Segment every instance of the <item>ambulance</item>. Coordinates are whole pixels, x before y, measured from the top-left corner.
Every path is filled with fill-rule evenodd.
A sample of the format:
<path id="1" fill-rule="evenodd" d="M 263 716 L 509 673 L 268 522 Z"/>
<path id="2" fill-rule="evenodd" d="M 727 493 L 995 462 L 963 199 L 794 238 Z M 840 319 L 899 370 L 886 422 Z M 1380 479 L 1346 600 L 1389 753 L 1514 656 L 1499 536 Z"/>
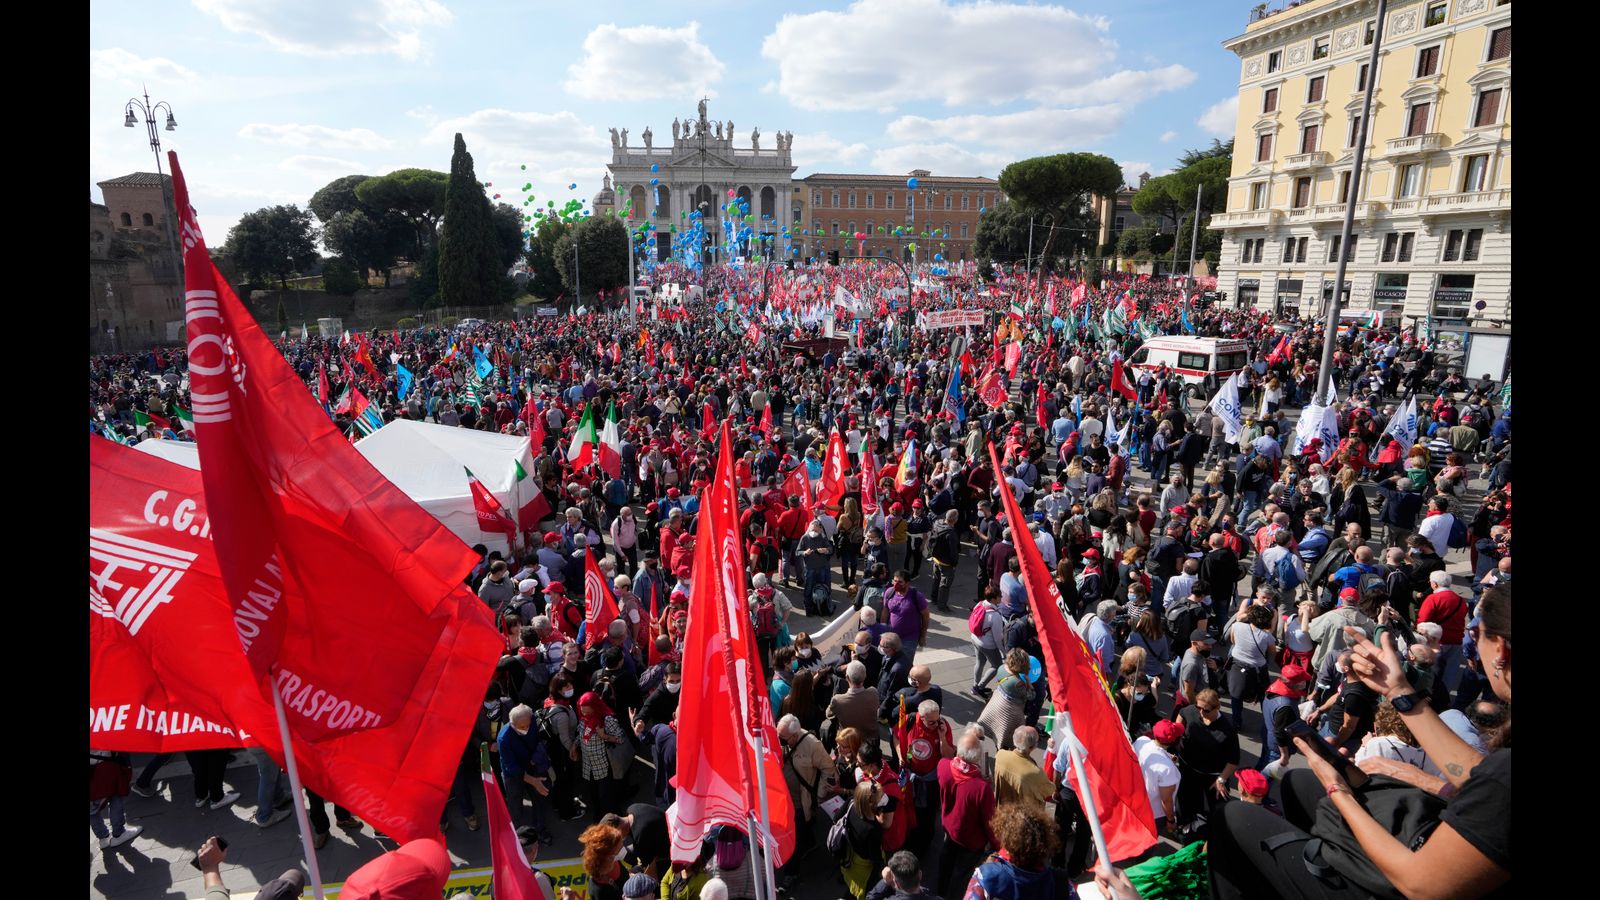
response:
<path id="1" fill-rule="evenodd" d="M 1243 340 L 1190 336 L 1158 336 L 1143 344 L 1128 360 L 1135 373 L 1147 371 L 1154 376 L 1163 365 L 1178 376 L 1184 385 L 1183 392 L 1186 399 L 1196 397 L 1204 399 L 1228 378 L 1249 364 L 1248 344 Z"/>

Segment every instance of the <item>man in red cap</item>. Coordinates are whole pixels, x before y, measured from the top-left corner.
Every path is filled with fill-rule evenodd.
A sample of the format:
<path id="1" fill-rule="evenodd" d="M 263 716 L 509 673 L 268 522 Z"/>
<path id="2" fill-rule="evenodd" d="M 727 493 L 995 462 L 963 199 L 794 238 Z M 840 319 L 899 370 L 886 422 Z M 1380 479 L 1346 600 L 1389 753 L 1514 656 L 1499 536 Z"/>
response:
<path id="1" fill-rule="evenodd" d="M 1141 736 L 1133 744 L 1143 774 L 1148 796 L 1158 829 L 1175 825 L 1174 801 L 1181 774 L 1171 753 L 1181 739 L 1185 729 L 1180 721 L 1164 720 L 1156 723 L 1148 736 Z"/>
<path id="2" fill-rule="evenodd" d="M 564 583 L 560 581 L 553 581 L 545 589 L 547 610 L 553 627 L 567 641 L 575 640 L 584 619 L 584 608 L 568 596 Z"/>
<path id="3" fill-rule="evenodd" d="M 1262 703 L 1262 751 L 1257 768 L 1270 777 L 1278 777 L 1279 772 L 1293 751 L 1292 745 L 1280 745 L 1278 736 L 1300 717 L 1298 706 L 1307 694 L 1312 682 L 1311 674 L 1301 665 L 1291 662 L 1282 667 L 1279 677 L 1267 687 Z"/>

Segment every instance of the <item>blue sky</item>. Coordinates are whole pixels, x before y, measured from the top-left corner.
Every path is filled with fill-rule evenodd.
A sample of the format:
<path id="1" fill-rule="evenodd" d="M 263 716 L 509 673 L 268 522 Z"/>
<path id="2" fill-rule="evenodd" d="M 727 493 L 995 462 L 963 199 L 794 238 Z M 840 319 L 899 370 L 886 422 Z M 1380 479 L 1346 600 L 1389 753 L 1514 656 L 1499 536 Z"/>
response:
<path id="1" fill-rule="evenodd" d="M 305 204 L 314 190 L 338 176 L 416 166 L 448 170 L 454 132 L 464 132 L 479 178 L 516 206 L 530 180 L 538 203 L 593 197 L 610 154 L 609 127 L 628 127 L 633 146 L 649 124 L 659 143 L 669 142 L 671 120 L 689 117 L 704 94 L 711 118 L 736 121 L 741 145 L 757 125 L 767 147 L 778 130 L 793 131 L 797 178 L 816 171 L 995 175 L 1009 161 L 1047 153 L 1090 150 L 1116 158 L 1129 176 L 1168 171 L 1181 151 L 1231 134 L 1239 63 L 1219 43 L 1243 31 L 1250 2 L 1137 0 L 1056 4 L 941 0 L 872 0 L 770 4 L 722 0 L 668 4 L 479 0 L 95 0 L 90 17 L 90 194 L 100 200 L 95 182 L 153 166 L 143 127 L 124 129 L 122 107 L 143 85 L 174 108 L 179 128 L 162 134 L 164 147 L 178 150 L 208 244 L 219 246 L 242 213 L 277 203 Z"/>

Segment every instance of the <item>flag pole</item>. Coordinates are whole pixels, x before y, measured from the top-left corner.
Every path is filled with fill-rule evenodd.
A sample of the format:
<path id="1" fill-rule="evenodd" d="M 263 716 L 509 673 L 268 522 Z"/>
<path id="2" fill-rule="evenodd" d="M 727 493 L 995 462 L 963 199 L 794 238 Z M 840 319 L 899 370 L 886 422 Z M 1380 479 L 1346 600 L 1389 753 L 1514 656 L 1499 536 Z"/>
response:
<path id="1" fill-rule="evenodd" d="M 1077 795 L 1089 826 L 1099 861 L 1109 869 L 1112 861 L 1110 857 L 1099 816 L 1087 778 L 1082 747 L 1073 729 L 1069 711 L 1059 710 L 1057 714 L 1057 726 L 1061 733 L 1076 774 Z M 1117 900 L 1118 896 L 1114 888 L 1107 884 L 1112 900 Z"/>
<path id="2" fill-rule="evenodd" d="M 753 849 L 755 842 L 755 833 L 758 827 L 762 834 L 761 847 L 765 873 L 765 897 L 769 900 L 777 900 L 776 895 L 775 867 L 772 858 L 772 852 L 767 838 L 772 837 L 764 760 L 765 756 L 764 739 L 761 729 L 755 729 L 753 733 L 759 803 L 759 820 L 752 829 L 751 838 Z M 797 823 L 797 827 L 805 827 L 804 823 Z"/>
<path id="3" fill-rule="evenodd" d="M 324 895 L 320 870 L 311 838 L 311 831 L 297 765 L 280 692 L 274 686 L 272 693 L 280 737 L 283 743 L 285 766 L 288 775 L 296 813 L 296 818 L 314 897 L 318 900 L 324 900 Z"/>

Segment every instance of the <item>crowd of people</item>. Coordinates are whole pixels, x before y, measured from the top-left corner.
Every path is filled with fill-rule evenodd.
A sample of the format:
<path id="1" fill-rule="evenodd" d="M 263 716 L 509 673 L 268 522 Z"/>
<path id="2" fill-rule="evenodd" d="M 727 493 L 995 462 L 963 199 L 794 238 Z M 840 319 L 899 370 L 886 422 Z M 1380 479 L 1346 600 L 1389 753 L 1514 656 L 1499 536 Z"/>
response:
<path id="1" fill-rule="evenodd" d="M 983 307 L 990 325 L 968 330 L 910 328 L 905 298 L 888 299 L 856 329 L 832 306 L 838 284 L 867 297 L 882 281 L 858 271 L 803 267 L 770 275 L 709 270 L 702 296 L 661 308 L 487 323 L 461 333 L 434 329 L 282 342 L 285 357 L 353 437 L 352 386 L 382 415 L 533 437 L 536 479 L 554 515 L 506 555 L 483 548 L 470 580 L 507 639 L 440 823 L 479 829 L 478 746 L 485 743 L 530 861 L 562 828 L 579 829 L 590 897 L 756 900 L 760 861 L 736 828 L 717 829 L 693 863 L 672 863 L 667 832 L 698 498 L 716 451 L 708 423 L 732 423 L 753 634 L 759 643 L 798 828 L 796 852 L 778 871 L 781 892 L 832 897 L 815 872 L 834 870 L 851 897 L 1023 900 L 1060 896 L 1089 873 L 1123 899 L 1139 894 L 1128 874 L 1092 856 L 1088 821 L 1051 730 L 1048 680 L 1017 547 L 1030 540 L 1053 572 L 1063 608 L 1096 656 L 1137 755 L 1162 842 L 1149 855 L 1203 841 L 1213 896 L 1495 895 L 1509 890 L 1511 418 L 1495 379 L 1464 380 L 1409 329 L 1354 329 L 1339 335 L 1332 374 L 1341 441 L 1300 443 L 1290 412 L 1316 400 L 1322 325 L 1185 301 L 1179 288 L 1139 279 L 1076 293 L 1070 279 L 1005 277 L 982 294 L 960 281 L 912 293 L 912 308 Z M 91 428 L 120 440 L 181 439 L 186 380 L 181 350 L 91 359 Z M 1238 435 L 1203 403 L 1217 382 L 1194 386 L 1173 369 L 1113 371 L 1140 346 L 1140 328 L 1096 336 L 1079 312 L 1125 301 L 1143 328 L 1241 339 L 1249 346 Z M 934 612 L 967 618 L 971 683 L 938 683 L 924 662 Z M 618 413 L 618 464 L 573 467 L 566 455 L 584 410 Z M 91 793 L 91 823 L 106 845 L 127 839 L 118 790 L 148 792 L 160 757 L 137 779 Z M 590 556 L 614 590 L 619 614 L 599 636 L 586 633 L 584 580 Z M 267 828 L 289 814 L 275 764 L 261 753 L 257 824 Z M 812 496 L 836 434 L 847 457 L 843 497 L 835 506 Z M 192 754 L 197 804 L 233 803 L 221 766 Z M 847 604 L 855 636 L 825 652 L 813 638 Z M 1408 396 L 1417 398 L 1415 441 L 1402 445 L 1389 427 Z M 947 693 L 983 703 L 969 724 L 945 715 Z M 1009 489 L 1028 521 L 1014 529 L 997 498 Z M 310 797 L 317 842 L 330 833 L 324 800 Z M 479 351 L 495 370 L 480 382 L 473 366 Z M 336 806 L 340 827 L 360 825 Z"/>

